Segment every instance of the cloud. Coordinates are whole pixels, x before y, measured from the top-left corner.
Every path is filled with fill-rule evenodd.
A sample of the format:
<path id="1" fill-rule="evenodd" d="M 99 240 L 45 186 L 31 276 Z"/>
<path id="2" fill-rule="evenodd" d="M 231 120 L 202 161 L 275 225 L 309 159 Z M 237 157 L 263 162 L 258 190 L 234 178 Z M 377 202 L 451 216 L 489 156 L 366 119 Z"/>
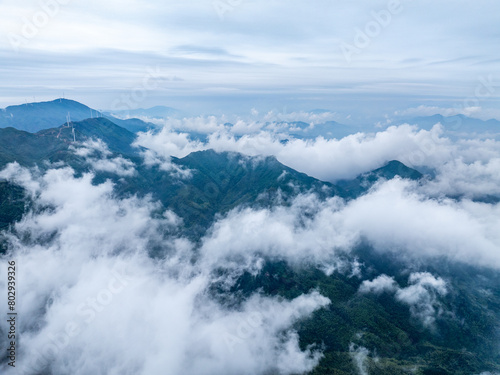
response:
<path id="1" fill-rule="evenodd" d="M 498 172 L 500 169 L 500 158 L 494 157 L 486 161 L 482 160 L 478 160 L 471 162 L 467 162 L 460 158 L 449 161 L 439 167 L 439 172 L 435 178 L 427 183 L 424 188 L 427 194 L 435 196 L 443 195 L 454 196 L 462 196 L 471 199 L 478 197 L 480 198 L 488 195 L 500 197 L 500 175 Z"/>
<path id="2" fill-rule="evenodd" d="M 384 292 L 395 292 L 397 289 L 397 284 L 393 278 L 386 275 L 380 275 L 375 279 L 370 281 L 366 280 L 362 283 L 359 289 L 359 293 L 369 293 L 380 294 Z"/>
<path id="3" fill-rule="evenodd" d="M 299 266 L 309 265 L 321 267 L 328 273 L 341 269 L 354 267 L 343 263 L 340 259 L 341 255 L 351 247 L 357 239 L 356 234 L 352 232 L 342 232 L 343 227 L 339 226 L 343 204 L 342 200 L 334 198 L 324 202 L 313 195 L 301 195 L 296 198 L 289 207 L 285 206 L 276 206 L 270 209 L 262 209 L 258 210 L 247 208 L 233 210 L 225 217 L 215 223 L 209 233 L 205 236 L 201 249 L 205 262 L 212 264 L 224 264 L 227 268 L 238 267 L 243 264 L 252 269 L 258 271 L 263 259 L 283 259 L 294 265 Z"/>
<path id="4" fill-rule="evenodd" d="M 369 375 L 367 364 L 370 352 L 367 348 L 361 346 L 357 346 L 352 342 L 349 347 L 349 353 L 351 356 L 355 365 L 357 371 L 359 375 Z"/>
<path id="5" fill-rule="evenodd" d="M 425 272 L 411 274 L 408 280 L 409 286 L 405 288 L 399 289 L 396 293 L 396 299 L 410 306 L 410 311 L 413 317 L 418 319 L 425 327 L 432 328 L 436 320 L 436 316 L 440 316 L 442 309 L 437 297 L 446 295 L 448 291 L 446 283 L 443 279 L 435 277 L 429 273 Z"/>
<path id="6" fill-rule="evenodd" d="M 430 131 L 422 130 L 418 131 L 416 127 L 404 125 L 397 127 L 391 127 L 384 131 L 373 134 L 360 133 L 348 136 L 339 140 L 335 139 L 327 140 L 321 137 L 312 140 L 290 139 L 283 143 L 285 136 L 264 131 L 254 134 L 247 134 L 237 138 L 228 132 L 217 132 L 210 135 L 206 143 L 189 141 L 186 135 L 177 135 L 164 128 L 159 134 L 148 133 L 139 135 L 136 143 L 162 154 L 182 157 L 195 150 L 212 148 L 217 151 L 234 151 L 254 156 L 261 155 L 275 155 L 281 163 L 320 179 L 330 181 L 347 178 L 352 178 L 359 174 L 379 167 L 389 160 L 397 159 L 405 161 L 413 155 L 420 156 L 423 148 L 429 145 L 433 147 L 431 156 L 424 154 L 424 160 L 414 160 L 419 164 L 424 164 L 432 157 L 433 164 L 447 156 L 449 140 L 440 138 L 440 128 L 436 127 Z"/>
<path id="7" fill-rule="evenodd" d="M 231 248 L 234 254 L 253 254 L 257 251 L 272 257 L 286 256 L 293 262 L 302 262 L 301 254 L 308 254 L 309 260 L 325 265 L 327 259 L 334 264 L 336 250 L 347 248 L 363 237 L 379 249 L 385 251 L 403 251 L 411 256 L 426 257 L 444 256 L 462 262 L 497 268 L 500 264 L 497 250 L 500 240 L 495 227 L 499 225 L 499 205 L 471 201 L 488 195 L 500 197 L 498 167 L 500 153 L 497 140 L 451 140 L 443 136 L 441 126 L 435 126 L 429 131 L 402 124 L 374 134 L 361 133 L 338 140 L 309 140 L 283 139 L 268 132 L 247 135 L 237 138 L 227 133 L 213 133 L 206 142 L 190 141 L 186 134 L 177 135 L 163 128 L 160 134 L 149 133 L 140 135 L 138 143 L 168 155 L 183 156 L 194 150 L 213 148 L 217 151 L 236 151 L 251 155 L 274 155 L 285 164 L 315 177 L 330 180 L 349 178 L 382 165 L 388 160 L 397 159 L 413 166 L 425 166 L 434 170 L 435 178 L 426 179 L 417 183 L 397 179 L 376 185 L 367 195 L 347 203 L 337 199 L 321 202 L 311 197 L 298 197 L 289 209 L 276 207 L 270 210 L 237 209 L 214 225 L 212 233 L 205 239 L 204 245 L 213 256 Z M 301 228 L 301 213 L 306 209 L 303 202 L 307 202 L 308 209 L 315 214 Z M 458 196 L 460 200 L 449 199 Z"/>
<path id="8" fill-rule="evenodd" d="M 10 165 L 1 175 L 29 188 L 36 199 L 36 208 L 5 235 L 9 243 L 9 254 L 0 261 L 6 267 L 7 257 L 16 261 L 22 269 L 22 282 L 17 286 L 20 296 L 18 309 L 23 318 L 19 323 L 18 332 L 23 337 L 23 345 L 18 347 L 18 358 L 23 373 L 32 374 L 48 371 L 54 374 L 72 373 L 169 374 L 189 373 L 194 374 L 264 374 L 274 370 L 284 374 L 300 373 L 312 370 L 322 356 L 321 351 L 312 347 L 300 350 L 298 334 L 292 328 L 293 324 L 308 317 L 316 310 L 328 305 L 330 301 L 314 290 L 290 301 L 261 295 L 257 292 L 238 307 L 228 308 L 212 298 L 207 289 L 221 276 L 214 277 L 214 265 L 196 257 L 193 243 L 172 234 L 181 221 L 169 210 L 159 217 L 151 215 L 160 206 L 146 198 L 115 199 L 112 182 L 93 185 L 91 172 L 77 179 L 70 168 L 52 169 L 37 176 L 17 165 Z M 162 257 L 152 258 L 149 253 L 152 248 L 161 249 Z M 4 363 L 1 371 L 7 374 L 14 372 Z M 5 289 L 5 281 L 0 281 L 1 288 Z"/>
<path id="9" fill-rule="evenodd" d="M 173 132 L 165 126 L 158 132 L 149 131 L 147 132 L 140 132 L 137 137 L 134 143 L 135 146 L 142 146 L 155 152 L 159 156 L 166 160 L 173 156 L 182 158 L 193 152 L 205 149 L 204 145 L 200 142 L 191 140 L 187 133 L 181 133 Z"/>
<path id="10" fill-rule="evenodd" d="M 53 373 L 171 373 L 216 374 L 235 373 L 262 374 L 274 371 L 289 374 L 310 371 L 322 357 L 318 347 L 300 348 L 300 338 L 293 325 L 331 302 L 314 290 L 290 301 L 255 293 L 235 307 L 224 306 L 209 292 L 215 283 L 229 289 L 243 272 L 258 274 L 266 260 L 281 260 L 298 267 L 317 267 L 329 275 L 335 271 L 362 278 L 364 270 L 351 251 L 361 242 L 369 244 L 377 252 L 392 253 L 407 264 L 443 259 L 500 270 L 499 246 L 500 204 L 475 202 L 470 198 L 484 192 L 496 192 L 498 145 L 494 140 L 453 140 L 443 137 L 439 127 L 424 131 L 405 125 L 374 134 L 360 134 L 339 140 L 285 140 L 266 132 L 237 137 L 223 132 L 210 136 L 206 143 L 190 140 L 187 134 L 176 134 L 167 129 L 138 135 L 140 144 L 150 146 L 150 153 L 144 153 L 144 163 L 169 166 L 171 155 L 182 156 L 196 150 L 219 146 L 218 150 L 243 150 L 249 155 L 274 154 L 299 163 L 301 154 L 306 168 L 327 155 L 346 155 L 324 161 L 321 173 L 349 174 L 354 167 L 361 171 L 388 158 L 415 150 L 424 153 L 423 165 L 435 168 L 436 178 L 417 182 L 398 179 L 376 183 L 363 197 L 347 201 L 337 197 L 323 200 L 312 194 L 300 194 L 286 206 L 263 208 L 238 207 L 216 219 L 211 228 L 196 244 L 175 234 L 182 220 L 170 211 L 152 216 L 162 206 L 148 198 L 117 199 L 111 182 L 93 185 L 93 172 L 76 178 L 72 169 L 28 170 L 12 163 L 0 175 L 25 187 L 37 203 L 35 209 L 6 234 L 10 253 L 23 267 L 23 281 L 18 288 L 23 297 L 19 307 L 23 319 L 19 328 L 23 338 L 21 358 L 26 359 L 27 373 L 35 373 L 47 365 Z M 397 300 L 408 306 L 413 317 L 431 329 L 443 309 L 440 301 L 449 291 L 448 283 L 437 275 L 415 272 L 409 276 L 407 285 L 398 285 L 391 277 L 384 275 L 361 284 L 361 293 L 392 292 Z M 73 151 L 93 163 L 114 158 L 102 142 L 90 141 Z M 476 177 L 484 187 L 475 189 L 468 181 Z M 451 199 L 445 195 L 463 191 L 463 199 Z M 150 257 L 153 248 L 158 256 Z M 224 269 L 222 276 L 214 270 Z"/>
<path id="11" fill-rule="evenodd" d="M 470 198 L 481 197 L 488 195 L 500 196 L 497 168 L 500 152 L 499 141 L 488 139 L 452 140 L 443 135 L 443 128 L 438 124 L 430 130 L 422 130 L 410 125 L 393 126 L 375 133 L 358 133 L 339 139 L 325 139 L 321 137 L 310 140 L 295 139 L 288 136 L 286 131 L 276 132 L 272 129 L 258 130 L 245 128 L 247 123 L 242 123 L 239 129 L 251 132 L 238 137 L 226 127 L 209 134 L 206 141 L 191 140 L 187 133 L 176 133 L 166 126 L 157 132 L 139 133 L 136 144 L 147 148 L 168 161 L 170 156 L 183 157 L 191 152 L 207 149 L 213 149 L 219 152 L 226 151 L 240 152 L 251 156 L 272 155 L 285 165 L 324 181 L 335 181 L 341 179 L 349 179 L 382 166 L 390 160 L 398 160 L 413 168 L 426 168 L 434 171 L 436 178 L 425 186 L 429 195 L 463 195 Z M 210 120 L 208 127 L 218 129 L 217 121 Z"/>
<path id="12" fill-rule="evenodd" d="M 120 156 L 112 157 L 112 154 L 109 150 L 107 145 L 101 139 L 90 139 L 75 146 L 71 145 L 69 150 L 73 150 L 76 155 L 85 158 L 85 161 L 96 171 L 110 172 L 122 176 L 133 176 L 136 172 L 133 162 Z"/>
<path id="13" fill-rule="evenodd" d="M 372 293 L 379 294 L 385 292 L 395 293 L 395 299 L 409 306 L 412 317 L 420 321 L 426 327 L 433 330 L 436 318 L 442 313 L 442 308 L 438 298 L 444 296 L 448 293 L 447 283 L 440 277 L 435 277 L 431 274 L 427 272 L 418 272 L 410 274 L 407 287 L 402 288 L 395 282 L 393 277 L 382 275 L 371 281 L 363 281 L 358 291 L 361 293 Z"/>
<path id="14" fill-rule="evenodd" d="M 287 207 L 276 206 L 269 209 L 237 208 L 215 223 L 203 242 L 202 250 L 208 262 L 218 263 L 230 260 L 251 264 L 257 268 L 261 257 L 286 260 L 293 264 L 312 264 L 328 270 L 330 266 L 338 270 L 338 259 L 361 241 L 366 241 L 374 247 L 376 251 L 396 254 L 403 260 L 425 259 L 429 260 L 444 257 L 450 260 L 496 269 L 500 268 L 500 257 L 498 252 L 500 237 L 496 229 L 500 224 L 500 204 L 484 204 L 466 199 L 458 201 L 446 198 L 430 198 L 418 183 L 397 179 L 379 183 L 367 194 L 355 200 L 346 202 L 336 197 L 323 201 L 312 195 L 300 195 Z"/>
<path id="15" fill-rule="evenodd" d="M 186 93 L 190 103 L 199 92 L 224 87 L 242 93 L 272 94 L 285 104 L 295 97 L 313 99 L 327 92 L 324 102 L 332 102 L 331 94 L 351 92 L 371 94 L 369 103 L 381 93 L 389 93 L 394 97 L 418 93 L 436 93 L 435 102 L 446 96 L 470 97 L 468 83 L 479 74 L 493 71 L 499 55 L 488 47 L 498 42 L 498 36 L 486 31 L 495 27 L 498 4 L 482 1 L 482 12 L 465 2 L 458 10 L 446 3 L 433 7 L 434 16 L 430 17 L 412 4 L 402 2 L 404 10 L 392 18 L 390 23 L 376 38 L 370 38 L 370 48 L 364 49 L 355 65 L 346 62 L 339 47 L 341 42 L 352 43 L 358 30 L 375 21 L 370 14 L 384 10 L 388 5 L 382 2 L 326 3 L 285 5 L 260 1 L 229 5 L 229 10 L 222 21 L 212 2 L 194 1 L 188 5 L 153 1 L 145 8 L 135 1 L 128 1 L 121 10 L 115 1 L 99 2 L 92 0 L 83 7 L 75 2 L 59 2 L 59 10 L 32 33 L 19 51 L 23 65 L 17 65 L 8 36 L 0 46 L 10 56 L 3 60 L 7 70 L 4 95 L 22 100 L 35 89 L 43 96 L 71 86 L 78 94 L 101 103 L 110 103 L 128 89 L 124 84 L 133 80 L 141 66 L 163 60 L 172 69 L 172 74 L 189 80 L 188 84 L 181 85 L 148 98 L 152 103 L 164 103 Z M 37 2 L 27 1 L 20 4 L 2 4 L 0 31 L 6 36 L 13 34 L 23 37 L 23 29 L 38 14 L 43 21 L 44 8 Z M 40 63 L 40 56 L 54 50 L 53 61 L 66 60 L 71 68 L 64 70 Z M 20 79 L 24 80 L 22 92 L 11 93 Z M 435 27 L 439 27 L 442 43 L 435 42 Z M 464 41 L 468 48 L 459 48 L 454 42 L 457 38 Z M 137 56 L 129 59 L 112 58 L 123 53 Z M 454 21 L 444 25 L 436 21 L 447 17 Z M 171 54 L 184 55 L 176 64 Z M 414 104 L 414 95 L 406 98 L 406 104 Z M 103 95 L 102 87 L 115 88 Z M 80 78 L 70 73 L 75 70 L 81 71 Z M 411 49 L 405 48 L 409 43 L 416 47 Z M 477 27 L 479 18 L 484 28 Z"/>

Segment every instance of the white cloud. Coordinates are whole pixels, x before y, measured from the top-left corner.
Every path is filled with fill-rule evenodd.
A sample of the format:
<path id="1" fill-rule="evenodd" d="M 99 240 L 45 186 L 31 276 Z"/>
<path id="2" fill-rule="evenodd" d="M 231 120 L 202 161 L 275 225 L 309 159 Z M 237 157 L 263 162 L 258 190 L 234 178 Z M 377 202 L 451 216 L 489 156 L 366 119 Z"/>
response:
<path id="1" fill-rule="evenodd" d="M 435 277 L 429 273 L 425 272 L 411 274 L 408 280 L 409 285 L 405 288 L 399 289 L 396 293 L 396 299 L 410 306 L 410 311 L 413 317 L 417 318 L 426 327 L 432 328 L 435 322 L 436 316 L 440 315 L 442 311 L 441 305 L 438 300 L 438 296 L 445 296 L 448 292 L 446 283 L 443 279 Z"/>
<path id="2" fill-rule="evenodd" d="M 193 263 L 193 244 L 185 239 L 169 236 L 170 230 L 181 221 L 169 210 L 160 218 L 152 218 L 151 213 L 159 207 L 154 202 L 140 198 L 114 199 L 112 183 L 92 184 L 93 174 L 86 174 L 77 179 L 70 168 L 49 170 L 38 178 L 14 164 L 1 174 L 31 189 L 37 200 L 38 213 L 28 214 L 9 235 L 10 255 L 19 265 L 23 282 L 19 284 L 19 314 L 23 316 L 17 329 L 23 338 L 23 345 L 19 347 L 18 360 L 25 374 L 34 374 L 48 368 L 54 374 L 70 373 L 75 374 L 101 373 L 112 374 L 233 374 L 262 374 L 276 370 L 283 374 L 301 373 L 312 370 L 321 357 L 321 352 L 313 348 L 302 351 L 299 347 L 297 334 L 291 327 L 296 321 L 309 317 L 312 312 L 329 304 L 329 300 L 314 291 L 290 301 L 255 294 L 238 308 L 229 309 L 215 301 L 207 291 L 213 280 L 213 265 L 202 260 Z M 158 259 L 149 257 L 150 247 L 161 248 L 163 256 Z M 224 338 L 236 336 L 235 346 Z M 1 370 L 7 374 L 16 372 L 5 366 Z M 250 331 L 240 324 L 251 321 Z M 0 261 L 5 267 L 7 258 L 3 257 Z M 1 290 L 5 288 L 5 281 L 0 281 Z"/>
<path id="3" fill-rule="evenodd" d="M 373 245 L 378 252 L 391 252 L 410 259 L 431 259 L 444 256 L 451 260 L 492 268 L 500 268 L 500 256 L 497 250 L 500 245 L 500 236 L 496 228 L 500 225 L 500 204 L 488 204 L 473 202 L 466 199 L 459 201 L 439 198 L 430 198 L 420 191 L 421 187 L 416 183 L 398 179 L 377 184 L 368 194 L 347 203 L 338 198 L 321 201 L 314 196 L 306 195 L 297 197 L 289 207 L 276 207 L 258 210 L 247 208 L 233 210 L 223 219 L 215 223 L 209 235 L 204 239 L 202 250 L 209 262 L 218 263 L 224 261 L 245 259 L 244 263 L 258 266 L 260 257 L 285 259 L 294 264 L 314 264 L 328 269 L 329 265 L 336 268 L 338 257 L 362 239 Z"/>
<path id="4" fill-rule="evenodd" d="M 410 306 L 410 311 L 413 317 L 421 322 L 427 328 L 433 329 L 436 318 L 442 313 L 442 307 L 437 297 L 444 296 L 448 293 L 447 283 L 440 277 L 435 277 L 431 274 L 427 272 L 418 272 L 410 274 L 407 287 L 402 288 L 395 282 L 393 277 L 382 275 L 371 281 L 364 281 L 359 288 L 359 293 L 372 293 L 379 294 L 383 292 L 395 293 L 395 299 Z"/>
<path id="5" fill-rule="evenodd" d="M 70 148 L 77 155 L 85 158 L 86 162 L 90 164 L 95 171 L 100 171 L 113 173 L 122 176 L 133 176 L 136 172 L 133 162 L 120 156 L 112 157 L 112 154 L 107 145 L 101 139 L 90 139 L 75 146 L 70 146 Z"/>
<path id="6" fill-rule="evenodd" d="M 380 294 L 384 292 L 395 292 L 397 289 L 397 284 L 393 278 L 386 275 L 380 275 L 375 279 L 370 281 L 366 280 L 362 283 L 359 289 L 359 293 L 369 293 Z"/>
<path id="7" fill-rule="evenodd" d="M 227 267 L 239 267 L 242 263 L 258 269 L 262 264 L 262 258 L 284 259 L 295 265 L 301 265 L 308 264 L 322 267 L 326 270 L 338 269 L 344 266 L 338 257 L 356 241 L 356 235 L 352 232 L 342 232 L 342 227 L 338 225 L 341 220 L 342 201 L 336 198 L 323 202 L 313 195 L 304 195 L 296 198 L 290 207 L 277 206 L 271 209 L 254 210 L 250 208 L 233 210 L 223 219 L 215 223 L 209 234 L 204 239 L 201 250 L 206 262 L 213 264 L 227 264 Z"/>
<path id="8" fill-rule="evenodd" d="M 179 133 L 171 131 L 168 127 L 164 127 L 158 132 L 149 131 L 139 133 L 135 142 L 134 145 L 141 146 L 153 151 L 167 161 L 172 156 L 183 158 L 192 152 L 201 150 L 205 148 L 202 142 L 190 140 L 188 133 Z"/>
<path id="9" fill-rule="evenodd" d="M 368 358 L 370 351 L 366 348 L 362 346 L 357 346 L 352 342 L 349 347 L 349 353 L 351 356 L 355 365 L 355 367 L 359 375 L 367 375 L 369 374 L 367 366 Z"/>
<path id="10" fill-rule="evenodd" d="M 20 103 L 31 92 L 42 87 L 45 95 L 68 87 L 68 78 L 73 82 L 72 89 L 99 102 L 111 103 L 124 92 L 130 92 L 140 80 L 136 75 L 148 60 L 162 61 L 171 71 L 171 75 L 182 77 L 186 82 L 162 86 L 150 99 L 151 105 L 178 99 L 181 95 L 187 108 L 195 96 L 211 94 L 218 91 L 229 92 L 226 106 L 231 108 L 233 98 L 241 93 L 252 94 L 256 97 L 254 106 L 266 101 L 270 91 L 272 99 L 279 98 L 282 103 L 306 98 L 312 101 L 321 95 L 323 102 L 335 104 L 346 93 L 369 93 L 372 107 L 379 106 L 378 93 L 390 93 L 392 98 L 415 93 L 436 94 L 436 102 L 445 96 L 467 97 L 475 92 L 467 86 L 478 74 L 493 73 L 498 54 L 489 47 L 496 44 L 498 37 L 486 31 L 496 27 L 498 4 L 481 0 L 481 11 L 472 4 L 465 3 L 457 9 L 445 2 L 433 7 L 434 17 L 428 17 L 422 9 L 406 2 L 404 8 L 376 38 L 370 39 L 370 48 L 363 49 L 353 64 L 347 64 L 339 47 L 342 42 L 352 43 L 358 29 L 363 29 L 371 19 L 370 14 L 387 8 L 387 3 L 368 1 L 305 4 L 301 3 L 287 4 L 261 1 L 245 2 L 229 6 L 230 10 L 222 21 L 210 1 L 194 1 L 189 4 L 151 1 L 147 8 L 133 0 L 120 8 L 115 1 L 89 1 L 83 6 L 73 1 L 60 1 L 60 12 L 44 21 L 44 10 L 38 2 L 28 1 L 14 5 L 3 2 L 0 14 L 0 32 L 5 35 L 15 34 L 23 38 L 23 30 L 38 14 L 38 26 L 22 46 L 18 61 L 7 38 L 3 38 L 0 48 L 9 53 L 4 95 L 19 98 Z M 43 54 L 49 52 L 56 54 L 52 59 L 65 61 L 60 64 L 43 64 Z M 115 56 L 122 52 L 140 54 L 140 59 L 122 59 Z M 24 78 L 22 92 L 11 93 L 11 87 Z M 438 26 L 442 42 L 436 43 L 434 31 Z M 460 48 L 453 42 L 462 39 L 468 48 Z M 445 18 L 452 20 L 445 25 L 436 21 Z M 116 57 L 102 56 L 102 51 L 109 51 Z M 103 87 L 113 87 L 106 95 L 102 94 Z M 38 53 L 37 58 L 27 58 L 30 53 Z M 77 69 L 82 73 L 77 77 L 72 73 Z M 93 56 L 92 61 L 87 58 L 90 50 Z M 406 103 L 415 102 L 412 96 Z M 414 48 L 405 48 L 410 43 Z"/>
<path id="11" fill-rule="evenodd" d="M 461 158 L 448 161 L 440 166 L 436 178 L 428 182 L 422 189 L 429 195 L 437 196 L 445 194 L 451 196 L 464 196 L 468 198 L 483 197 L 487 195 L 500 196 L 500 157 L 494 157 L 487 160 L 478 160 L 471 162 L 466 162 Z"/>
<path id="12" fill-rule="evenodd" d="M 146 153 L 146 162 L 152 164 L 156 163 L 161 164 L 160 157 L 168 168 L 172 168 L 170 156 L 183 157 L 192 152 L 211 148 L 217 151 L 232 151 L 254 156 L 273 155 L 282 163 L 299 171 L 322 180 L 330 181 L 353 178 L 360 174 L 382 166 L 388 161 L 396 159 L 411 167 L 419 168 L 426 167 L 435 171 L 436 178 L 424 185 L 425 192 L 433 196 L 446 195 L 479 198 L 489 195 L 499 196 L 500 177 L 499 173 L 500 147 L 498 141 L 487 139 L 483 140 L 475 139 L 453 141 L 444 136 L 440 125 L 436 125 L 430 130 L 419 130 L 415 127 L 407 125 L 389 127 L 374 134 L 366 133 L 359 133 L 337 140 L 319 138 L 312 140 L 289 139 L 283 134 L 266 131 L 236 137 L 228 131 L 216 132 L 209 135 L 207 142 L 192 141 L 186 133 L 175 133 L 166 128 L 156 133 L 151 132 L 139 134 L 136 144 L 150 149 Z"/>
<path id="13" fill-rule="evenodd" d="M 468 165 L 476 162 L 487 163 L 493 158 L 500 158 L 498 142 L 493 140 L 462 140 L 455 142 L 443 136 L 442 126 L 436 125 L 430 130 L 418 130 L 416 126 L 403 125 L 393 126 L 376 133 L 358 133 L 339 139 L 325 139 L 321 137 L 312 140 L 290 139 L 286 134 L 263 131 L 238 137 L 226 130 L 209 134 L 207 142 L 192 141 L 186 133 L 176 133 L 166 128 L 156 133 L 151 132 L 139 134 L 136 144 L 147 148 L 166 158 L 172 156 L 183 157 L 192 152 L 210 148 L 220 152 L 225 151 L 232 151 L 254 156 L 263 155 L 274 155 L 282 163 L 299 171 L 322 180 L 330 181 L 353 178 L 360 174 L 382 166 L 388 161 L 396 159 L 412 167 L 429 167 L 435 169 L 440 173 L 448 174 L 452 172 L 447 166 L 462 162 Z M 489 175 L 496 176 L 493 166 L 487 171 Z"/>

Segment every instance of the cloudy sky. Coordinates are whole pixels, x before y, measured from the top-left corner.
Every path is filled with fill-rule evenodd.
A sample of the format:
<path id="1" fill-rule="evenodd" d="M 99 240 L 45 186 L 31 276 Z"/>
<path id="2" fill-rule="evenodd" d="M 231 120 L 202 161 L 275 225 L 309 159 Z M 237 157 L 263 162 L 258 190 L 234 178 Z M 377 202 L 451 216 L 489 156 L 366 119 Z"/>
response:
<path id="1" fill-rule="evenodd" d="M 252 109 L 308 110 L 322 108 L 359 116 L 382 115 L 423 105 L 444 108 L 462 106 L 465 99 L 477 97 L 476 90 L 482 78 L 497 82 L 495 75 L 500 62 L 498 21 L 500 12 L 500 3 L 492 0 L 466 1 L 383 1 L 315 0 L 311 1 L 217 0 L 168 1 L 62 0 L 23 1 L 1 0 L 0 5 L 0 80 L 0 107 L 35 100 L 49 100 L 63 95 L 97 108 L 110 109 L 117 100 L 131 100 L 134 107 L 166 105 L 194 112 L 206 113 L 231 111 L 248 112 Z M 498 90 L 480 98 L 479 107 L 490 111 L 498 97 Z"/>

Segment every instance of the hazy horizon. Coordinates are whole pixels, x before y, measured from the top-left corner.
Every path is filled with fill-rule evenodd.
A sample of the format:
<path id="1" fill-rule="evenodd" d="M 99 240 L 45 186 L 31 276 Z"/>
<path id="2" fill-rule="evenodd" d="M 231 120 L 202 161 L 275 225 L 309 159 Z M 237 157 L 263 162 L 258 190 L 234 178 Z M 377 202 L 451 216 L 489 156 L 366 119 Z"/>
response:
<path id="1" fill-rule="evenodd" d="M 28 1 L 21 3 L 4 0 L 0 6 L 0 31 L 4 36 L 0 42 L 1 71 L 0 107 L 32 101 L 48 100 L 64 96 L 98 109 L 151 107 L 157 105 L 174 107 L 195 114 L 249 113 L 253 108 L 263 113 L 271 110 L 304 111 L 323 108 L 364 123 L 413 108 L 414 113 L 429 113 L 429 108 L 437 108 L 443 112 L 452 110 L 483 119 L 500 118 L 497 70 L 500 54 L 496 48 L 500 38 L 496 27 L 500 4 L 492 1 L 466 2 L 414 2 L 406 0 L 350 2 L 345 0 L 332 3 L 318 0 L 306 4 L 296 1 L 286 3 L 243 0 L 237 1 L 215 0 L 184 3 L 151 1 L 146 5 L 133 0 L 124 3 L 88 1 L 84 5 L 68 0 Z"/>

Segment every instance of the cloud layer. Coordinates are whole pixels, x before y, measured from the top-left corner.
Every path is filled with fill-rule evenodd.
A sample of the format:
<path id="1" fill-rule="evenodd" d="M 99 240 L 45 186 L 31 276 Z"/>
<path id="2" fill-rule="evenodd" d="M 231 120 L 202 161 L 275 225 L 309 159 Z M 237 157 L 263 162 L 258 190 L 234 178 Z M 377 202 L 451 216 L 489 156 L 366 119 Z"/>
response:
<path id="1" fill-rule="evenodd" d="M 430 130 L 422 130 L 410 125 L 393 126 L 377 132 L 361 132 L 338 139 L 325 139 L 321 137 L 309 140 L 296 139 L 283 133 L 261 128 L 258 132 L 239 136 L 235 135 L 231 129 L 210 120 L 210 133 L 205 142 L 191 140 L 187 133 L 176 133 L 168 125 L 155 132 L 139 133 L 136 143 L 149 149 L 154 154 L 168 162 L 171 156 L 183 157 L 191 152 L 206 149 L 213 149 L 217 151 L 234 151 L 254 156 L 263 155 L 272 155 L 285 165 L 324 181 L 334 181 L 354 178 L 358 175 L 380 167 L 391 160 L 399 160 L 408 166 L 427 171 L 432 170 L 437 177 L 426 186 L 428 194 L 463 196 L 471 198 L 491 195 L 500 196 L 498 165 L 500 158 L 500 146 L 498 141 L 490 139 L 466 139 L 452 140 L 443 133 L 443 127 L 438 123 Z M 196 126 L 202 127 L 203 121 Z"/>
<path id="2" fill-rule="evenodd" d="M 329 304 L 329 300 L 314 291 L 290 301 L 280 300 L 255 294 L 238 308 L 229 309 L 214 300 L 207 291 L 213 280 L 213 265 L 203 261 L 192 263 L 193 245 L 187 240 L 167 235 L 178 222 L 169 210 L 161 218 L 152 219 L 151 212 L 158 207 L 154 202 L 138 198 L 118 199 L 114 197 L 112 185 L 109 181 L 94 187 L 91 173 L 76 179 L 69 168 L 53 169 L 38 177 L 13 164 L 2 175 L 26 186 L 37 199 L 37 212 L 25 217 L 8 236 L 11 256 L 21 265 L 19 291 L 19 312 L 24 317 L 18 328 L 23 338 L 19 360 L 25 374 L 34 374 L 48 368 L 54 374 L 72 373 L 77 374 L 166 374 L 192 373 L 197 374 L 266 373 L 273 370 L 288 374 L 311 370 L 321 357 L 321 352 L 314 348 L 303 351 L 298 347 L 298 336 L 292 328 L 294 323 L 309 316 L 312 312 Z M 149 257 L 149 248 L 161 246 L 164 257 L 155 260 Z M 5 364 L 4 373 L 13 373 Z M 6 257 L 0 260 L 5 267 Z"/>
<path id="3" fill-rule="evenodd" d="M 335 272 L 362 279 L 360 293 L 392 293 L 422 325 L 432 328 L 443 308 L 439 300 L 449 292 L 449 284 L 438 275 L 422 272 L 410 272 L 406 285 L 398 285 L 393 278 L 385 275 L 365 281 L 366 269 L 356 260 L 352 251 L 361 243 L 369 244 L 376 252 L 392 254 L 410 266 L 415 261 L 432 264 L 437 258 L 498 270 L 500 266 L 500 202 L 478 199 L 486 195 L 498 195 L 498 143 L 493 140 L 452 140 L 444 136 L 439 125 L 428 131 L 402 124 L 374 134 L 360 133 L 340 139 L 287 140 L 268 130 L 238 137 L 226 129 L 210 135 L 205 142 L 191 140 L 187 134 L 175 134 L 169 129 L 140 134 L 137 143 L 150 149 L 144 156 L 144 164 L 159 164 L 166 170 L 174 169 L 171 156 L 182 157 L 193 151 L 207 148 L 243 152 L 250 155 L 275 155 L 281 161 L 304 172 L 330 180 L 355 176 L 395 158 L 432 171 L 436 176 L 415 182 L 397 178 L 376 183 L 365 195 L 349 201 L 336 197 L 323 200 L 312 194 L 299 195 L 286 206 L 260 208 L 238 207 L 217 219 L 197 244 L 176 234 L 182 220 L 170 210 L 159 211 L 162 206 L 148 198 L 117 198 L 111 181 L 94 185 L 92 171 L 77 178 L 71 168 L 54 166 L 46 171 L 25 169 L 14 163 L 0 172 L 0 177 L 21 184 L 36 201 L 34 209 L 4 235 L 9 245 L 9 257 L 20 263 L 20 330 L 24 338 L 20 353 L 27 375 L 49 369 L 54 373 L 96 374 L 231 374 L 302 373 L 315 368 L 322 356 L 320 347 L 301 348 L 295 325 L 331 303 L 315 289 L 290 300 L 255 292 L 235 306 L 222 304 L 210 291 L 214 284 L 230 289 L 244 272 L 259 274 L 266 260 L 284 261 L 295 267 L 315 267 L 330 275 Z M 113 156 L 101 141 L 90 141 L 73 149 L 96 171 L 106 170 L 127 179 L 137 171 L 131 161 Z M 360 372 L 364 371 L 367 353 L 361 348 L 350 349 Z M 111 163 L 113 168 L 104 169 L 102 162 Z M 157 255 L 150 257 L 153 248 Z M 5 266 L 6 256 L 0 262 Z"/>

